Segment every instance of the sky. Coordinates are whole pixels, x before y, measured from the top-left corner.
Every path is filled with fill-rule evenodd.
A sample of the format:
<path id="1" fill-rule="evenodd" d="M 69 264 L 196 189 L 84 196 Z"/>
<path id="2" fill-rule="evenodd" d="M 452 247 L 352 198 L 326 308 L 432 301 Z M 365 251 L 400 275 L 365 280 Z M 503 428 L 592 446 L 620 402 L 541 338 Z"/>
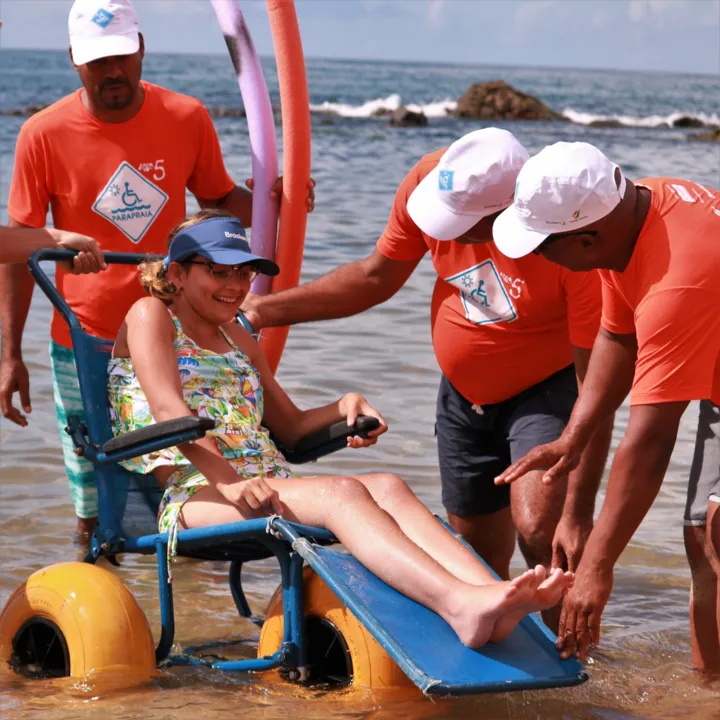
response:
<path id="1" fill-rule="evenodd" d="M 715 74 L 720 76 L 720 0 L 295 0 L 306 57 L 376 59 L 498 65 L 645 70 Z M 225 53 L 225 49 L 209 0 L 134 0 L 149 52 Z M 5 25 L 0 32 L 0 48 L 67 48 L 67 17 L 72 0 L 0 0 L 0 18 Z M 260 55 L 272 55 L 272 41 L 263 0 L 239 0 Z"/>

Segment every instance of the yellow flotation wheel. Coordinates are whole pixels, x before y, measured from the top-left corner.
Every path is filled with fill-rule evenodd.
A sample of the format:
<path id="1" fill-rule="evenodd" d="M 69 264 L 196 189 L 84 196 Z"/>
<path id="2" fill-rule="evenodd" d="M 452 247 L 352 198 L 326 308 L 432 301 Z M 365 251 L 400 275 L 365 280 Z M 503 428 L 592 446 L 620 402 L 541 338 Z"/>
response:
<path id="1" fill-rule="evenodd" d="M 306 567 L 303 572 L 303 585 L 309 683 L 340 687 L 349 686 L 362 689 L 377 690 L 406 689 L 415 687 L 399 667 L 350 611 L 314 571 Z M 284 623 L 281 588 L 277 588 L 269 603 L 258 646 L 258 658 L 273 654 L 281 647 Z"/>
<path id="2" fill-rule="evenodd" d="M 87 563 L 71 562 L 57 564 L 37 571 L 11 595 L 0 616 L 0 662 L 8 663 L 12 670 L 31 678 L 99 678 L 111 676 L 127 685 L 145 681 L 155 674 L 155 653 L 151 632 L 144 614 L 132 595 L 122 582 L 107 570 Z"/>

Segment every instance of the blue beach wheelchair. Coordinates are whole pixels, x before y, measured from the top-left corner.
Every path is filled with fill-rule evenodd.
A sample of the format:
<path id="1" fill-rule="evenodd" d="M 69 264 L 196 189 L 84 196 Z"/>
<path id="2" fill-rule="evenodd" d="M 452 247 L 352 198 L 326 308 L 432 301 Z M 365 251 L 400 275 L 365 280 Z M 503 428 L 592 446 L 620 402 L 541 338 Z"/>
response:
<path id="1" fill-rule="evenodd" d="M 161 423 L 118 437 L 112 437 L 107 396 L 107 365 L 112 343 L 86 333 L 39 263 L 69 259 L 70 251 L 45 250 L 36 252 L 29 262 L 32 276 L 70 327 L 86 422 L 69 416 L 67 431 L 73 438 L 77 453 L 93 463 L 98 473 L 99 521 L 84 563 L 60 563 L 35 572 L 10 598 L 0 617 L 0 659 L 17 672 L 37 678 L 71 676 L 79 679 L 119 671 L 141 682 L 152 676 L 160 664 L 206 665 L 222 671 L 266 671 L 278 668 L 286 680 L 297 682 L 333 682 L 368 689 L 388 689 L 415 686 L 427 694 L 452 695 L 577 685 L 588 679 L 582 665 L 573 659 L 560 661 L 552 635 L 536 617 L 525 618 L 507 640 L 475 651 L 462 645 L 450 627 L 437 615 L 387 586 L 350 555 L 329 547 L 335 540 L 326 530 L 294 524 L 276 516 L 178 532 L 178 555 L 204 560 L 229 562 L 229 591 L 240 616 L 251 619 L 262 628 L 256 659 L 225 660 L 192 652 L 171 655 L 174 639 L 173 586 L 168 582 L 167 533 L 157 533 L 157 511 L 162 493 L 154 477 L 127 472 L 118 461 L 203 437 L 214 423 L 206 418 L 190 417 Z M 125 553 L 156 555 L 161 628 L 156 648 L 144 613 L 120 579 L 94 563 L 103 556 L 111 560 Z M 278 560 L 281 580 L 264 619 L 254 617 L 244 594 L 241 575 L 244 563 L 274 557 Z M 353 429 L 341 422 L 302 440 L 286 457 L 291 464 L 308 462 L 345 447 L 347 435 L 366 432 L 376 426 L 375 418 L 361 418 Z M 136 264 L 147 258 L 137 254 L 107 253 L 106 262 Z"/>

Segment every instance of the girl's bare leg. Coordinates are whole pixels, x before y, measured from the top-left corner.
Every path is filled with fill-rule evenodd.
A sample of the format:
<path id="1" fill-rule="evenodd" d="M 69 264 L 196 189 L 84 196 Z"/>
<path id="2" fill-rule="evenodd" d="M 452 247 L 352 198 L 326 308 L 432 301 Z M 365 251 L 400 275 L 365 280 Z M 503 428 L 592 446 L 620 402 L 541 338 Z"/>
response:
<path id="1" fill-rule="evenodd" d="M 532 569 L 513 581 L 476 586 L 459 580 L 405 535 L 390 515 L 380 508 L 364 485 L 353 478 L 343 477 L 266 480 L 278 492 L 288 520 L 324 528 L 332 532 L 363 565 L 395 589 L 434 611 L 451 625 L 462 642 L 471 647 L 480 647 L 488 641 L 500 617 L 531 604 L 539 585 L 545 578 L 544 568 Z M 181 518 L 185 527 L 199 527 L 237 521 L 243 518 L 236 506 L 230 504 L 210 485 L 199 491 L 184 505 Z"/>
<path id="2" fill-rule="evenodd" d="M 405 535 L 432 557 L 449 572 L 464 582 L 476 585 L 485 585 L 499 582 L 473 552 L 445 529 L 400 477 L 390 474 L 369 474 L 356 477 L 366 487 L 378 505 L 394 518 Z M 531 602 L 505 615 L 498 621 L 490 639 L 494 642 L 505 639 L 526 614 L 555 606 L 559 601 L 563 592 L 573 580 L 572 575 L 557 571 L 542 581 L 537 592 Z"/>
<path id="3" fill-rule="evenodd" d="M 357 476 L 356 479 L 366 487 L 378 505 L 396 521 L 403 533 L 453 575 L 465 583 L 477 585 L 485 585 L 499 582 L 476 554 L 445 529 L 402 479 L 396 475 L 383 473 Z"/>

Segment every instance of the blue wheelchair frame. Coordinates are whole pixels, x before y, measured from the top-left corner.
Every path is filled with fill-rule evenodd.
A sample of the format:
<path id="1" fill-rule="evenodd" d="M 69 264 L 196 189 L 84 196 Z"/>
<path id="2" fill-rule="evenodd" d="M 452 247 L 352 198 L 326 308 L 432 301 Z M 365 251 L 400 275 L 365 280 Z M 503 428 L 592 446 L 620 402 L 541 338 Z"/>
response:
<path id="1" fill-rule="evenodd" d="M 523 619 L 507 640 L 474 651 L 461 644 L 454 632 L 439 616 L 385 584 L 349 555 L 323 546 L 337 541 L 328 531 L 289 522 L 277 517 L 250 520 L 204 528 L 178 531 L 177 555 L 230 562 L 229 585 L 239 615 L 261 625 L 263 620 L 253 617 L 242 588 L 241 576 L 243 563 L 275 556 L 280 566 L 284 627 L 281 649 L 266 658 L 238 660 L 211 660 L 190 655 L 169 656 L 174 637 L 173 587 L 168 581 L 167 549 L 168 533 L 157 533 L 157 511 L 162 493 L 154 477 L 128 472 L 118 462 L 203 437 L 214 421 L 196 416 L 168 421 L 112 438 L 107 391 L 107 368 L 112 342 L 85 333 L 76 316 L 39 265 L 41 261 L 69 260 L 74 252 L 41 249 L 29 261 L 30 270 L 37 283 L 69 325 L 86 421 L 84 425 L 77 416 L 68 417 L 67 432 L 72 436 L 77 452 L 95 466 L 99 499 L 99 520 L 85 562 L 93 563 L 103 555 L 111 561 L 120 553 L 156 554 L 160 601 L 161 633 L 156 650 L 156 663 L 201 665 L 228 671 L 257 671 L 283 667 L 292 681 L 308 679 L 303 597 L 303 564 L 308 563 L 423 693 L 462 694 L 571 686 L 584 682 L 589 676 L 576 659 L 560 660 L 554 645 L 554 637 L 534 615 Z M 301 440 L 292 452 L 281 448 L 290 463 L 304 463 L 345 447 L 347 436 L 372 430 L 375 418 L 361 418 L 354 429 L 341 422 Z M 149 258 L 138 254 L 105 253 L 106 263 L 136 264 Z"/>
<path id="2" fill-rule="evenodd" d="M 121 461 L 203 437 L 214 424 L 203 417 L 169 421 L 113 439 L 107 395 L 107 366 L 113 342 L 90 335 L 83 330 L 77 317 L 40 266 L 41 261 L 68 261 L 75 253 L 58 250 L 40 250 L 28 262 L 32 276 L 68 324 L 73 345 L 86 424 L 82 424 L 77 416 L 68 417 L 67 431 L 72 437 L 78 454 L 92 463 L 97 476 L 99 511 L 98 521 L 85 562 L 93 563 L 103 555 L 111 559 L 119 553 L 156 554 L 161 614 L 161 635 L 156 651 L 156 663 L 199 664 L 230 671 L 260 671 L 286 666 L 298 669 L 298 679 L 304 679 L 306 646 L 303 622 L 302 576 L 303 558 L 292 550 L 292 542 L 300 536 L 327 543 L 336 542 L 332 534 L 323 529 L 294 524 L 278 518 L 262 518 L 199 529 L 181 530 L 178 534 L 178 555 L 208 560 L 230 561 L 229 582 L 231 593 L 240 616 L 255 620 L 242 589 L 241 574 L 243 563 L 275 556 L 280 566 L 284 614 L 284 638 L 280 650 L 270 657 L 250 660 L 209 661 L 187 656 L 169 657 L 174 638 L 173 586 L 168 582 L 167 550 L 168 533 L 137 534 L 137 529 L 148 530 L 157 527 L 156 515 L 162 493 L 153 476 L 145 476 L 130 472 L 119 465 Z M 293 464 L 309 462 L 345 446 L 347 435 L 363 434 L 359 430 L 351 431 L 344 425 L 344 433 L 319 432 L 320 446 L 311 437 L 301 440 L 296 452 L 283 449 L 286 459 Z M 149 259 L 144 255 L 125 253 L 105 253 L 107 264 L 136 264 Z M 146 510 L 138 528 L 137 515 Z"/>

